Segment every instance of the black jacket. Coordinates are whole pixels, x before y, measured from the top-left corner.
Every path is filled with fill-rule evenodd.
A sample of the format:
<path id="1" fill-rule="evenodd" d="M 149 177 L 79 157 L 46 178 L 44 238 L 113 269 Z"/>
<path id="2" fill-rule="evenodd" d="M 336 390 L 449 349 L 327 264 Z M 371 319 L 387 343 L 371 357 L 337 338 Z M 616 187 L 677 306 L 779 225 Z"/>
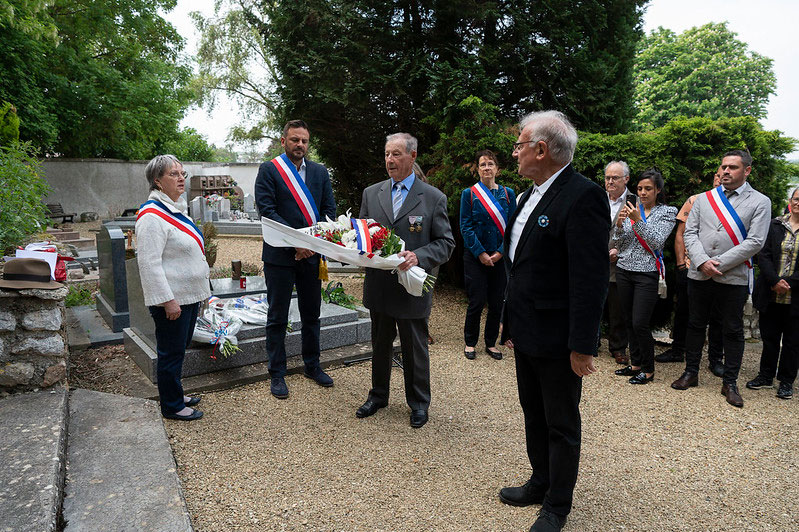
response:
<path id="1" fill-rule="evenodd" d="M 607 195 L 603 189 L 577 172 L 569 164 L 543 196 L 526 223 L 511 263 L 509 256 L 512 228 L 532 189 L 528 189 L 522 196 L 505 233 L 506 265 L 509 271 L 503 315 L 502 342 L 511 337 L 516 350 L 529 356 L 542 357 L 568 356 L 572 350 L 584 354 L 596 354 L 600 322 L 608 286 L 609 266 L 607 245 L 611 223 Z"/>
<path id="2" fill-rule="evenodd" d="M 781 252 L 781 246 L 786 234 L 786 229 L 780 217 L 772 219 L 765 245 L 758 254 L 757 259 L 760 273 L 755 283 L 752 297 L 754 306 L 760 311 L 764 311 L 772 299 L 772 287 L 778 283 L 780 279 L 786 279 L 791 287 L 791 315 L 799 317 L 799 268 L 795 265 L 794 270 L 790 276 L 782 277 L 778 275 Z"/>

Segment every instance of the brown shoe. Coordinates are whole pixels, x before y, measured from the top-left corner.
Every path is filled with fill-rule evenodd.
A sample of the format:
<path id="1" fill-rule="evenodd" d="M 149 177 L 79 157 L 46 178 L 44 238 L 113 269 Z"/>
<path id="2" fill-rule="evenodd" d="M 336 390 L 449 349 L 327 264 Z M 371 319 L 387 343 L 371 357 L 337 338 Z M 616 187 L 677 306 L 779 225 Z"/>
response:
<path id="1" fill-rule="evenodd" d="M 671 388 L 678 390 L 685 390 L 690 387 L 694 387 L 698 386 L 698 375 L 686 371 L 676 380 L 671 384 Z"/>
<path id="2" fill-rule="evenodd" d="M 721 390 L 721 394 L 725 396 L 728 403 L 735 407 L 742 408 L 744 403 L 742 397 L 738 391 L 737 384 L 723 384 Z"/>
<path id="3" fill-rule="evenodd" d="M 629 359 L 625 352 L 621 351 L 611 351 L 611 355 L 616 360 L 617 364 L 624 365 L 629 365 Z"/>

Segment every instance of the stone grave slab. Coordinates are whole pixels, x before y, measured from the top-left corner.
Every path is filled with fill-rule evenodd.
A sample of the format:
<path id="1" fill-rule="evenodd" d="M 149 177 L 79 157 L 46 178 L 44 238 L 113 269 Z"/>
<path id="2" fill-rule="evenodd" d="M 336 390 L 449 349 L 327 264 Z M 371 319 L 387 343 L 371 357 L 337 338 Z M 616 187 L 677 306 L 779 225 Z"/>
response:
<path id="1" fill-rule="evenodd" d="M 96 307 L 113 332 L 121 332 L 123 328 L 129 326 L 129 312 L 125 255 L 126 238 L 121 228 L 113 223 L 104 223 L 97 236 L 97 253 L 99 272 L 100 290 L 96 298 Z"/>

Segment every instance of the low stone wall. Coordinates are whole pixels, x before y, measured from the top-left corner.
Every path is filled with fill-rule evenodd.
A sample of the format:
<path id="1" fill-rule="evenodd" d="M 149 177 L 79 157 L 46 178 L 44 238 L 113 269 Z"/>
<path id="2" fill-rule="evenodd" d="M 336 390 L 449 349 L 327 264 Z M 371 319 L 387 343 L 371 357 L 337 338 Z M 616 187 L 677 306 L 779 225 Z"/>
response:
<path id="1" fill-rule="evenodd" d="M 48 387 L 66 380 L 68 351 L 67 346 L 64 299 L 67 293 L 66 288 L 51 290 L 30 289 L 24 290 L 12 290 L 0 289 L 0 393 L 19 392 Z"/>

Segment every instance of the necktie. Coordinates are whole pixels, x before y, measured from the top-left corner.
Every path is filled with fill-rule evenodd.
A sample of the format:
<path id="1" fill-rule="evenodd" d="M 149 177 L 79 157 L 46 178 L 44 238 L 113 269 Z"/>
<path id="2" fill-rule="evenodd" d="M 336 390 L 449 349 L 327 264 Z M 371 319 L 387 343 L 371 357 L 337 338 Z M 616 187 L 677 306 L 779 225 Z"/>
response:
<path id="1" fill-rule="evenodd" d="M 395 183 L 393 187 L 393 214 L 395 221 L 399 211 L 402 204 L 402 192 L 404 188 L 404 183 Z"/>
<path id="2" fill-rule="evenodd" d="M 725 194 L 728 199 L 732 198 L 737 192 L 737 190 L 730 190 L 724 189 Z"/>

